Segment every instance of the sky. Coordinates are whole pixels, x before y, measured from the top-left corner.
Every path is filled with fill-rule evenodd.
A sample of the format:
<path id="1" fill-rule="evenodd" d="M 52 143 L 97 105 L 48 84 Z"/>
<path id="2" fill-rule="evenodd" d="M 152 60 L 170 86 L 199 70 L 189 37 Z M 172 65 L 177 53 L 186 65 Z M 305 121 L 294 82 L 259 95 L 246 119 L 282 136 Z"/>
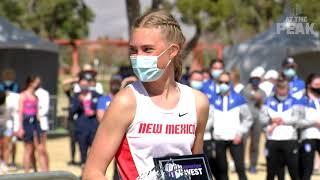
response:
<path id="1" fill-rule="evenodd" d="M 89 39 L 96 39 L 99 37 L 109 36 L 107 37 L 119 39 L 120 38 L 124 39 L 128 39 L 128 25 L 126 11 L 126 7 L 125 0 L 85 0 L 88 6 L 94 11 L 95 15 L 95 19 L 90 25 L 90 30 Z M 189 26 L 181 25 L 182 30 L 188 41 L 188 39 L 192 36 L 194 32 L 194 28 Z M 151 6 L 151 0 L 140 0 L 141 9 L 144 10 Z M 178 16 L 177 13 L 173 15 Z"/>

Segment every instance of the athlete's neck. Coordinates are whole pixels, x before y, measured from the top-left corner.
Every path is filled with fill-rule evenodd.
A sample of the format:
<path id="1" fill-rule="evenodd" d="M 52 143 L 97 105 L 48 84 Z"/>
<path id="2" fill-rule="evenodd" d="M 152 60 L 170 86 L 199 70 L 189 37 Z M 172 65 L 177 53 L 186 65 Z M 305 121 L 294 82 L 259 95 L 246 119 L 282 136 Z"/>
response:
<path id="1" fill-rule="evenodd" d="M 174 78 L 174 73 L 172 70 L 172 74 L 170 73 L 164 73 L 157 81 L 151 82 L 144 82 L 143 84 L 146 90 L 150 96 L 154 96 L 165 95 L 166 98 L 169 93 L 169 92 L 177 90 L 177 84 Z"/>

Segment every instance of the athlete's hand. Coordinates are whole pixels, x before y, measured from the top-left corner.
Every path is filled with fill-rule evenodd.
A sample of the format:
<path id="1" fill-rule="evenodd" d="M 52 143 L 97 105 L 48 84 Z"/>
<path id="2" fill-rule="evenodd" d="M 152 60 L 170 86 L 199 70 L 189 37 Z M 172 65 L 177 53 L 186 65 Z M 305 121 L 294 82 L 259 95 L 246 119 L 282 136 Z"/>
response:
<path id="1" fill-rule="evenodd" d="M 240 135 L 236 135 L 234 139 L 233 140 L 233 144 L 237 144 L 236 145 L 241 143 L 242 141 L 242 136 Z"/>

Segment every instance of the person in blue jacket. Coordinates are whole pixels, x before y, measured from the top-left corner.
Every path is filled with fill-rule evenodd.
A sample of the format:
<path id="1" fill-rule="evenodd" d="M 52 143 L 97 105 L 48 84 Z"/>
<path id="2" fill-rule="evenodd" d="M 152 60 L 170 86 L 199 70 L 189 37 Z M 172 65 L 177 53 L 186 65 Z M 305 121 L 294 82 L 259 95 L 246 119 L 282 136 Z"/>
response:
<path id="1" fill-rule="evenodd" d="M 209 99 L 213 97 L 218 91 L 216 80 L 217 82 L 217 80 L 224 70 L 224 64 L 222 60 L 213 59 L 210 63 L 210 70 L 212 78 L 212 79 L 205 81 L 200 91 L 207 95 Z"/>
<path id="2" fill-rule="evenodd" d="M 283 61 L 282 66 L 282 76 L 289 81 L 289 94 L 293 97 L 299 100 L 300 99 L 302 98 L 305 93 L 305 83 L 302 79 L 298 77 L 297 72 L 298 65 L 297 65 L 292 57 L 288 57 Z"/>
<path id="3" fill-rule="evenodd" d="M 247 178 L 245 171 L 243 137 L 247 133 L 253 122 L 251 113 L 244 97 L 233 90 L 231 86 L 231 80 L 230 73 L 224 71 L 220 76 L 217 81 L 219 89 L 219 93 L 212 98 L 210 98 L 210 108 L 208 124 L 207 123 L 206 129 L 213 129 L 212 133 L 215 144 L 215 151 L 216 155 L 215 160 L 215 175 L 216 179 L 222 179 L 220 180 L 228 179 L 228 165 L 226 155 L 228 148 L 235 163 L 236 171 L 240 180 L 246 180 Z M 211 123 L 212 128 L 209 127 Z"/>
<path id="4" fill-rule="evenodd" d="M 306 84 L 306 95 L 303 99 L 303 104 L 305 108 L 305 117 L 299 124 L 301 134 L 300 138 L 301 142 L 299 153 L 299 158 L 300 180 L 310 180 L 313 172 L 314 166 L 314 158 L 316 152 L 320 153 L 320 73 L 312 73 L 307 77 Z"/>
<path id="5" fill-rule="evenodd" d="M 93 141 L 98 125 L 96 114 L 98 99 L 101 95 L 94 91 L 90 91 L 90 84 L 88 79 L 84 78 L 79 80 L 80 87 L 81 91 L 73 96 L 71 100 L 71 113 L 77 116 L 75 127 L 75 132 L 77 139 L 79 143 L 81 159 L 81 165 L 83 166 L 86 161 L 87 157 L 87 152 Z"/>
<path id="6" fill-rule="evenodd" d="M 298 100 L 292 96 L 289 92 L 289 84 L 288 80 L 280 78 L 277 82 L 275 86 L 275 94 L 266 99 L 261 111 L 259 120 L 260 119 L 261 123 L 265 130 L 266 136 L 266 148 L 265 152 L 267 163 L 267 180 L 273 180 L 277 175 L 279 180 L 284 180 L 284 170 L 285 166 L 287 166 L 291 179 L 295 180 L 299 179 L 298 168 L 298 137 L 297 128 L 300 120 L 304 118 L 304 109 L 301 103 L 301 100 Z"/>

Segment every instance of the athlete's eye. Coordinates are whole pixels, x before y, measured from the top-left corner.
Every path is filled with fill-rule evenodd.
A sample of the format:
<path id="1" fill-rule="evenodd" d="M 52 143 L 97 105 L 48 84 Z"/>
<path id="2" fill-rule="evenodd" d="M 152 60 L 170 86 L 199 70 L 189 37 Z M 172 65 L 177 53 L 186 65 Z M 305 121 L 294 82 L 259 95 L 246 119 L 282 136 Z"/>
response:
<path id="1" fill-rule="evenodd" d="M 135 47 L 130 46 L 129 49 L 129 53 L 130 55 L 137 54 L 138 51 L 137 50 Z"/>
<path id="2" fill-rule="evenodd" d="M 142 50 L 146 53 L 151 53 L 155 50 L 154 49 L 150 47 L 146 47 Z"/>

